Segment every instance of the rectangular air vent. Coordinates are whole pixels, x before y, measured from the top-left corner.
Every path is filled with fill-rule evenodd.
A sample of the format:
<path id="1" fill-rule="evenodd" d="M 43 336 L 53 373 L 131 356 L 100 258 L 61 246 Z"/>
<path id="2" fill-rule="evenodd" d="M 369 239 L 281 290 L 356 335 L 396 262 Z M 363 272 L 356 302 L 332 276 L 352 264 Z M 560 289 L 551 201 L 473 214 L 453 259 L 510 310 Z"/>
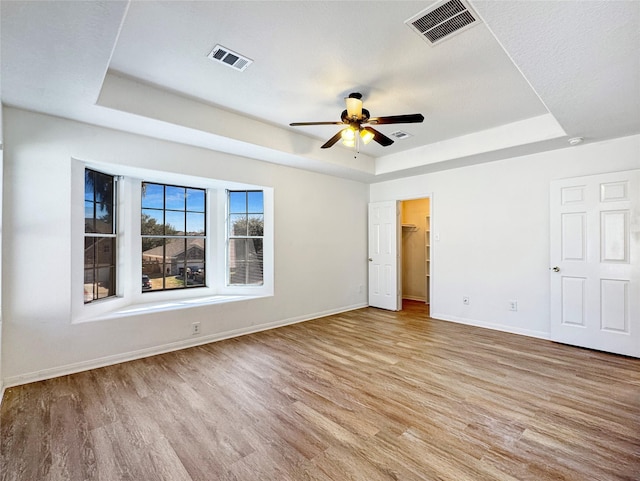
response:
<path id="1" fill-rule="evenodd" d="M 408 133 L 400 130 L 398 131 L 394 131 L 389 135 L 397 139 L 405 139 L 411 137 L 411 134 Z"/>
<path id="2" fill-rule="evenodd" d="M 253 61 L 250 59 L 220 45 L 216 45 L 213 50 L 209 53 L 207 57 L 222 64 L 240 71 L 244 71 Z"/>
<path id="3" fill-rule="evenodd" d="M 454 35 L 459 33 L 480 23 L 478 15 L 474 12 L 468 4 L 462 0 L 447 0 L 449 1 L 439 2 L 405 21 L 407 25 L 430 45 L 436 45 Z"/>

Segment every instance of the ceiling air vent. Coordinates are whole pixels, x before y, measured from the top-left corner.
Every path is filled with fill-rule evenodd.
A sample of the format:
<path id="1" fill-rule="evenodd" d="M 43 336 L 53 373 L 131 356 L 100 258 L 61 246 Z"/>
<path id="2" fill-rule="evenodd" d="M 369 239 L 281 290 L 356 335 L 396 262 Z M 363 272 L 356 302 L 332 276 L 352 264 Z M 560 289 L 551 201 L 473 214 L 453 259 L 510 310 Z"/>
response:
<path id="1" fill-rule="evenodd" d="M 397 139 L 405 139 L 411 137 L 411 134 L 408 133 L 400 130 L 398 131 L 393 132 L 389 135 Z"/>
<path id="2" fill-rule="evenodd" d="M 478 16 L 467 3 L 461 0 L 450 0 L 443 2 L 439 2 L 405 21 L 405 22 L 412 30 L 418 34 L 430 45 L 436 45 L 454 35 L 459 33 L 480 23 Z"/>
<path id="3" fill-rule="evenodd" d="M 216 45 L 207 57 L 222 64 L 240 71 L 244 71 L 253 61 L 250 59 L 220 45 Z"/>

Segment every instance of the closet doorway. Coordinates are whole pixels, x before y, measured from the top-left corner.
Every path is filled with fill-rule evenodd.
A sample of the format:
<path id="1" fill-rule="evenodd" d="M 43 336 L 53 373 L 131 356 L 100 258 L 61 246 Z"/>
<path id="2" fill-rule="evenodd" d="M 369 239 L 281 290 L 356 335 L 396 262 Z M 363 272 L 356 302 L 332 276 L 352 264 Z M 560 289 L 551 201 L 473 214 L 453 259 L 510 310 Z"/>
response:
<path id="1" fill-rule="evenodd" d="M 431 206 L 430 198 L 419 199 L 405 200 L 401 202 L 401 216 L 402 233 L 401 238 L 402 244 L 401 248 L 402 300 L 418 301 L 430 304 L 431 278 Z"/>

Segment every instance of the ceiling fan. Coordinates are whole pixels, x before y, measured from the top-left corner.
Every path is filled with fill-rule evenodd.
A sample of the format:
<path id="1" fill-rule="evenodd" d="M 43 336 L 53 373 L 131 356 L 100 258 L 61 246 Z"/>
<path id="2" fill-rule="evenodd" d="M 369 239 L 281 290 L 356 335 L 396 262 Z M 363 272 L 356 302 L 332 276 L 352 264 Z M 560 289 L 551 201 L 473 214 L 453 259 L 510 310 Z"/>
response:
<path id="1" fill-rule="evenodd" d="M 290 126 L 331 125 L 347 125 L 325 143 L 320 148 L 328 148 L 334 145 L 338 140 L 342 139 L 345 146 L 354 147 L 360 138 L 366 144 L 373 140 L 385 147 L 394 143 L 394 141 L 374 128 L 367 124 L 379 125 L 388 124 L 411 123 L 422 123 L 425 117 L 421 114 L 413 114 L 379 117 L 370 117 L 369 111 L 363 108 L 362 94 L 356 92 L 350 94 L 346 99 L 346 108 L 341 115 L 341 121 L 315 122 L 295 122 L 290 124 Z"/>

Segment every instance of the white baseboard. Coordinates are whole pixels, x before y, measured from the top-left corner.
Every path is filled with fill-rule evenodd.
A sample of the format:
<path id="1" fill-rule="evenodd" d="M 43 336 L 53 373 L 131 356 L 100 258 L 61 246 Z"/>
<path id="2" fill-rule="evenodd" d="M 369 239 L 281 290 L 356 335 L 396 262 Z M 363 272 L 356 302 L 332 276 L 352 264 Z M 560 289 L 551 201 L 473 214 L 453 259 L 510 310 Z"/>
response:
<path id="1" fill-rule="evenodd" d="M 206 336 L 201 336 L 134 351 L 70 364 L 4 378 L 2 394 L 5 388 L 44 380 L 134 360 L 166 353 L 254 333 L 323 317 L 366 307 L 368 304 L 357 304 L 338 309 L 325 311 L 303 316 L 227 331 Z"/>
<path id="2" fill-rule="evenodd" d="M 414 296 L 402 296 L 402 299 L 405 300 L 409 300 L 422 302 L 426 302 L 426 298 L 422 297 Z"/>
<path id="3" fill-rule="evenodd" d="M 508 326 L 470 319 L 436 313 L 431 313 L 430 317 L 434 319 L 458 323 L 467 325 L 495 330 L 515 334 L 536 338 L 547 340 L 551 339 L 548 332 L 525 329 Z"/>

